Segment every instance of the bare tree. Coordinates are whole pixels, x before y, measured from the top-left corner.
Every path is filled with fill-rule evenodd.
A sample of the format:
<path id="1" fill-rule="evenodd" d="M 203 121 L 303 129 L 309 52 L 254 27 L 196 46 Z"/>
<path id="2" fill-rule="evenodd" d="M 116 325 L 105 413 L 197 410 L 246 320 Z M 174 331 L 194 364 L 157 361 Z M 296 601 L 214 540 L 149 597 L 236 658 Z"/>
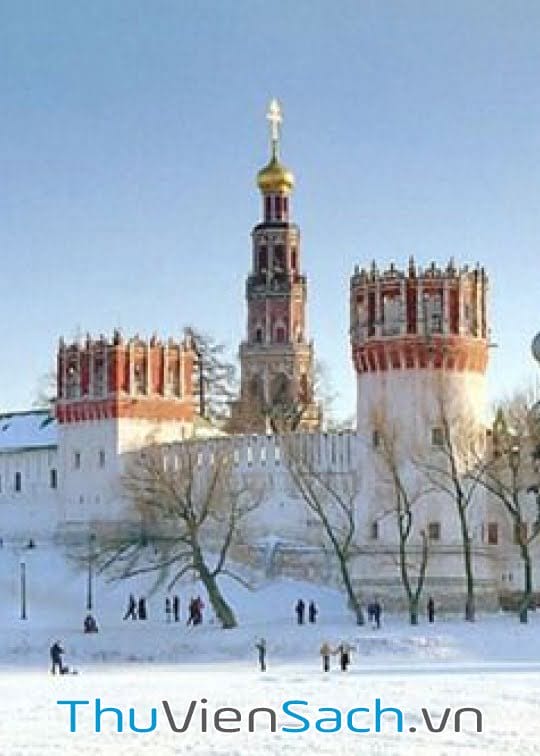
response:
<path id="1" fill-rule="evenodd" d="M 478 489 L 478 485 L 482 472 L 477 451 L 484 441 L 485 434 L 466 409 L 454 403 L 450 386 L 441 379 L 435 398 L 436 406 L 435 421 L 437 425 L 432 430 L 432 448 L 427 454 L 424 449 L 417 455 L 416 464 L 435 489 L 449 496 L 454 503 L 459 520 L 462 544 L 466 585 L 465 619 L 473 622 L 475 618 L 475 586 L 472 553 L 472 531 L 470 521 L 471 506 Z"/>
<path id="2" fill-rule="evenodd" d="M 262 496 L 241 473 L 237 473 L 225 449 L 216 444 L 209 459 L 203 461 L 201 448 L 194 444 L 184 443 L 166 446 L 152 445 L 135 454 L 127 466 L 122 480 L 125 497 L 133 506 L 140 519 L 140 532 L 127 532 L 112 544 L 103 544 L 100 550 L 100 566 L 102 570 L 114 571 L 117 577 L 126 578 L 145 573 L 154 573 L 165 579 L 169 578 L 169 589 L 181 578 L 190 572 L 202 581 L 211 604 L 223 628 L 233 628 L 238 624 L 235 615 L 218 585 L 218 576 L 227 575 L 244 584 L 243 580 L 228 567 L 227 558 L 242 521 L 259 505 Z"/>
<path id="3" fill-rule="evenodd" d="M 419 604 L 425 581 L 429 550 L 427 536 L 424 528 L 419 531 L 420 545 L 412 543 L 414 534 L 413 523 L 416 503 L 431 490 L 421 486 L 418 480 L 412 481 L 408 480 L 404 470 L 404 463 L 402 451 L 403 444 L 395 424 L 391 425 L 380 416 L 374 423 L 374 431 L 377 435 L 378 442 L 376 447 L 384 472 L 383 478 L 389 483 L 392 489 L 393 504 L 390 511 L 396 522 L 399 540 L 399 565 L 401 580 L 407 598 L 410 622 L 413 626 L 418 624 Z"/>
<path id="4" fill-rule="evenodd" d="M 360 487 L 360 476 L 356 470 L 339 471 L 327 468 L 322 469 L 320 464 L 316 463 L 307 446 L 302 444 L 300 437 L 291 436 L 283 440 L 284 461 L 293 483 L 308 509 L 317 518 L 337 560 L 341 576 L 349 604 L 355 614 L 358 625 L 363 625 L 365 621 L 361 604 L 354 590 L 350 570 L 350 561 L 357 552 L 357 547 L 355 542 L 356 530 L 355 503 Z"/>
<path id="5" fill-rule="evenodd" d="M 312 406 L 312 402 L 308 399 L 301 396 L 291 397 L 284 394 L 274 397 L 273 401 L 263 405 L 263 414 L 267 421 L 272 432 L 280 435 L 293 433 L 299 430 L 306 418 L 308 412 Z"/>
<path id="6" fill-rule="evenodd" d="M 51 412 L 53 410 L 57 394 L 57 376 L 55 368 L 52 368 L 41 376 L 38 382 L 35 398 L 32 405 L 37 409 L 46 409 Z"/>
<path id="7" fill-rule="evenodd" d="M 230 412 L 230 405 L 236 394 L 236 367 L 226 356 L 227 349 L 225 345 L 217 342 L 207 334 L 201 332 L 192 326 L 188 326 L 185 330 L 192 341 L 193 348 L 196 355 L 194 383 L 198 399 L 199 413 L 201 417 L 219 425 L 227 422 Z"/>
<path id="8" fill-rule="evenodd" d="M 231 433 L 253 433 L 269 431 L 281 435 L 294 433 L 304 427 L 320 427 L 327 402 L 329 407 L 335 396 L 331 390 L 327 371 L 320 362 L 316 364 L 312 382 L 308 380 L 298 385 L 284 374 L 275 376 L 270 391 L 266 393 L 261 383 L 258 387 L 259 390 L 252 392 L 244 391 L 241 401 L 237 403 L 233 416 L 226 429 Z"/>
<path id="9" fill-rule="evenodd" d="M 499 407 L 494 424 L 491 459 L 483 467 L 482 484 L 491 495 L 502 504 L 512 523 L 514 542 L 518 546 L 524 572 L 524 587 L 519 606 L 519 618 L 522 623 L 528 622 L 528 611 L 533 603 L 533 570 L 530 549 L 540 533 L 540 489 L 537 463 L 540 457 L 540 426 L 534 412 L 530 399 L 526 393 L 519 393 Z M 535 496 L 534 522 L 530 522 L 531 507 L 526 497 L 531 494 Z"/>

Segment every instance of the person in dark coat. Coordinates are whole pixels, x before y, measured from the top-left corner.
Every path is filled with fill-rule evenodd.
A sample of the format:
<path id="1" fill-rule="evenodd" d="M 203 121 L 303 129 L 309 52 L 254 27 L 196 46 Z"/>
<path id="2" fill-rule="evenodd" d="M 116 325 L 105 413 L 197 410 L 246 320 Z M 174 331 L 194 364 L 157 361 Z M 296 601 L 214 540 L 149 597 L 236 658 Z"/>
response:
<path id="1" fill-rule="evenodd" d="M 147 613 L 146 600 L 144 597 L 140 597 L 138 603 L 138 618 L 141 620 L 146 620 L 147 618 Z"/>
<path id="2" fill-rule="evenodd" d="M 171 601 L 169 597 L 166 597 L 165 602 L 165 607 L 166 619 L 167 623 L 171 623 Z"/>
<path id="3" fill-rule="evenodd" d="M 295 610 L 297 617 L 297 622 L 300 626 L 304 623 L 305 603 L 301 598 L 296 602 Z"/>
<path id="4" fill-rule="evenodd" d="M 374 601 L 372 606 L 373 610 L 373 618 L 376 628 L 380 630 L 381 620 L 382 608 L 380 603 L 377 599 L 376 601 Z"/>
<path id="5" fill-rule="evenodd" d="M 174 622 L 178 622 L 180 618 L 180 602 L 179 598 L 176 594 L 173 599 L 173 605 L 172 603 L 173 608 Z"/>
<path id="6" fill-rule="evenodd" d="M 51 670 L 52 674 L 56 674 L 56 668 L 59 674 L 64 674 L 65 668 L 62 661 L 62 656 L 65 652 L 58 640 L 50 647 L 50 654 L 52 665 Z"/>
<path id="7" fill-rule="evenodd" d="M 186 624 L 189 626 L 189 625 L 193 623 L 194 625 L 195 611 L 195 601 L 194 597 L 191 597 L 188 608 L 188 619 Z"/>
<path id="8" fill-rule="evenodd" d="M 435 605 L 433 597 L 430 596 L 427 603 L 427 609 L 428 619 L 429 623 L 434 623 L 435 619 Z"/>
<path id="9" fill-rule="evenodd" d="M 314 601 L 312 600 L 309 604 L 308 611 L 308 615 L 309 623 L 315 624 L 318 612 L 317 606 L 316 605 Z"/>
<path id="10" fill-rule="evenodd" d="M 137 620 L 137 603 L 135 598 L 133 594 L 130 594 L 128 603 L 128 607 L 124 616 L 123 620 L 130 618 L 133 620 Z"/>
<path id="11" fill-rule="evenodd" d="M 256 648 L 258 652 L 258 658 L 261 671 L 266 671 L 266 642 L 264 638 L 261 638 L 256 644 Z"/>
<path id="12" fill-rule="evenodd" d="M 327 641 L 326 641 L 321 645 L 320 652 L 322 658 L 323 668 L 324 673 L 330 671 L 330 655 L 334 652 Z"/>
<path id="13" fill-rule="evenodd" d="M 85 618 L 83 625 L 84 632 L 85 634 L 92 633 L 98 633 L 98 627 L 97 622 L 95 618 L 92 614 L 88 614 Z"/>
<path id="14" fill-rule="evenodd" d="M 337 647 L 336 651 L 339 655 L 340 661 L 340 666 L 342 671 L 347 671 L 350 661 L 351 645 L 344 641 Z"/>
<path id="15" fill-rule="evenodd" d="M 193 624 L 196 625 L 201 624 L 203 620 L 203 610 L 205 606 L 199 594 L 199 596 L 194 600 L 194 617 Z"/>

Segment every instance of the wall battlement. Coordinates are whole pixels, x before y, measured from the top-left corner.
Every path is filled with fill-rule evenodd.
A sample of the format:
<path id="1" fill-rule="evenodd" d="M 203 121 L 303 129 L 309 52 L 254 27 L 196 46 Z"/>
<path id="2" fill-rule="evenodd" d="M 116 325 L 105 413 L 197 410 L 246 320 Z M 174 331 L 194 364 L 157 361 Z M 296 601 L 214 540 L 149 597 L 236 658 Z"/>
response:
<path id="1" fill-rule="evenodd" d="M 103 335 L 94 340 L 88 334 L 85 339 L 68 344 L 60 338 L 57 356 L 57 388 L 56 417 L 61 424 L 81 421 L 122 417 L 156 420 L 172 420 L 188 422 L 193 419 L 193 376 L 195 356 L 190 339 L 161 341 L 155 335 L 149 339 L 142 339 L 136 336 L 126 341 L 117 329 L 110 340 Z"/>
<path id="2" fill-rule="evenodd" d="M 473 270 L 466 266 L 458 268 L 452 259 L 444 269 L 433 264 L 424 269 L 417 266 L 411 257 L 407 271 L 398 270 L 392 262 L 387 270 L 379 271 L 374 261 L 369 270 L 356 268 L 351 279 L 350 298 L 350 330 L 353 361 L 358 374 L 399 370 L 431 368 L 484 373 L 487 367 L 488 353 L 487 298 L 488 281 L 485 270 L 478 265 Z"/>

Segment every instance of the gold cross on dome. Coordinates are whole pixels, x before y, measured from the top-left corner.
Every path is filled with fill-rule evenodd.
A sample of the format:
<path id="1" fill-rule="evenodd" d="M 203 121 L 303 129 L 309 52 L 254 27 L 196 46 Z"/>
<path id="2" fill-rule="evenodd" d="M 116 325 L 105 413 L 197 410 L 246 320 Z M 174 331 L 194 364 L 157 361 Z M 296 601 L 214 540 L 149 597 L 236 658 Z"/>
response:
<path id="1" fill-rule="evenodd" d="M 283 120 L 282 115 L 281 108 L 278 101 L 274 98 L 270 103 L 268 112 L 266 117 L 270 124 L 271 137 L 274 149 L 276 148 L 279 142 L 280 130 L 280 126 Z"/>

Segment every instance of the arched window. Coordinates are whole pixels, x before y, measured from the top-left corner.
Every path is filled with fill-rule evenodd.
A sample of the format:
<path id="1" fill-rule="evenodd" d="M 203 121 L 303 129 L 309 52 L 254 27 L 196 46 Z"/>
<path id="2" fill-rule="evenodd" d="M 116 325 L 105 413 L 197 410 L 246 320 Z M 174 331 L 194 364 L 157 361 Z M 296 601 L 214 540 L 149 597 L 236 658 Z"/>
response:
<path id="1" fill-rule="evenodd" d="M 134 367 L 134 373 L 135 393 L 140 394 L 144 394 L 146 391 L 146 366 L 144 358 L 142 359 L 138 359 Z"/>
<path id="2" fill-rule="evenodd" d="M 299 387 L 300 391 L 300 398 L 303 403 L 309 403 L 309 383 L 307 374 L 303 373 L 300 377 Z"/>
<path id="3" fill-rule="evenodd" d="M 399 297 L 395 295 L 387 295 L 383 297 L 383 335 L 394 335 L 399 334 L 400 330 L 401 316 L 401 302 Z"/>
<path id="4" fill-rule="evenodd" d="M 284 402 L 288 400 L 290 394 L 289 389 L 290 382 L 286 374 L 280 373 L 273 378 L 271 388 L 271 396 L 273 402 Z"/>
<path id="5" fill-rule="evenodd" d="M 101 356 L 95 358 L 94 367 L 94 383 L 93 387 L 95 397 L 101 397 L 106 393 L 105 389 L 105 385 L 106 381 L 104 360 Z"/>
<path id="6" fill-rule="evenodd" d="M 74 399 L 79 398 L 80 387 L 79 374 L 77 365 L 72 363 L 68 366 L 67 370 L 66 393 L 66 399 Z"/>
<path id="7" fill-rule="evenodd" d="M 282 210 L 282 198 L 279 194 L 275 198 L 275 216 L 277 220 L 281 220 Z"/>
<path id="8" fill-rule="evenodd" d="M 258 344 L 263 342 L 263 332 L 262 327 L 258 326 L 256 329 L 255 334 L 255 340 Z"/>
<path id="9" fill-rule="evenodd" d="M 275 339 L 277 343 L 284 343 L 285 341 L 285 328 L 282 326 L 278 326 L 276 329 L 276 337 Z"/>
<path id="10" fill-rule="evenodd" d="M 249 386 L 249 394 L 251 399 L 256 402 L 262 402 L 264 399 L 264 387 L 262 377 L 258 375 L 254 375 L 251 379 Z"/>
<path id="11" fill-rule="evenodd" d="M 285 250 L 283 245 L 279 244 L 275 245 L 273 254 L 274 270 L 277 272 L 284 272 L 285 268 Z"/>
<path id="12" fill-rule="evenodd" d="M 297 254 L 296 247 L 292 247 L 291 250 L 291 266 L 292 270 L 296 272 L 297 266 Z"/>
<path id="13" fill-rule="evenodd" d="M 271 197 L 266 195 L 265 200 L 265 220 L 267 221 L 271 220 Z"/>
<path id="14" fill-rule="evenodd" d="M 268 265 L 268 261 L 267 246 L 260 246 L 258 253 L 258 272 L 266 272 Z"/>

